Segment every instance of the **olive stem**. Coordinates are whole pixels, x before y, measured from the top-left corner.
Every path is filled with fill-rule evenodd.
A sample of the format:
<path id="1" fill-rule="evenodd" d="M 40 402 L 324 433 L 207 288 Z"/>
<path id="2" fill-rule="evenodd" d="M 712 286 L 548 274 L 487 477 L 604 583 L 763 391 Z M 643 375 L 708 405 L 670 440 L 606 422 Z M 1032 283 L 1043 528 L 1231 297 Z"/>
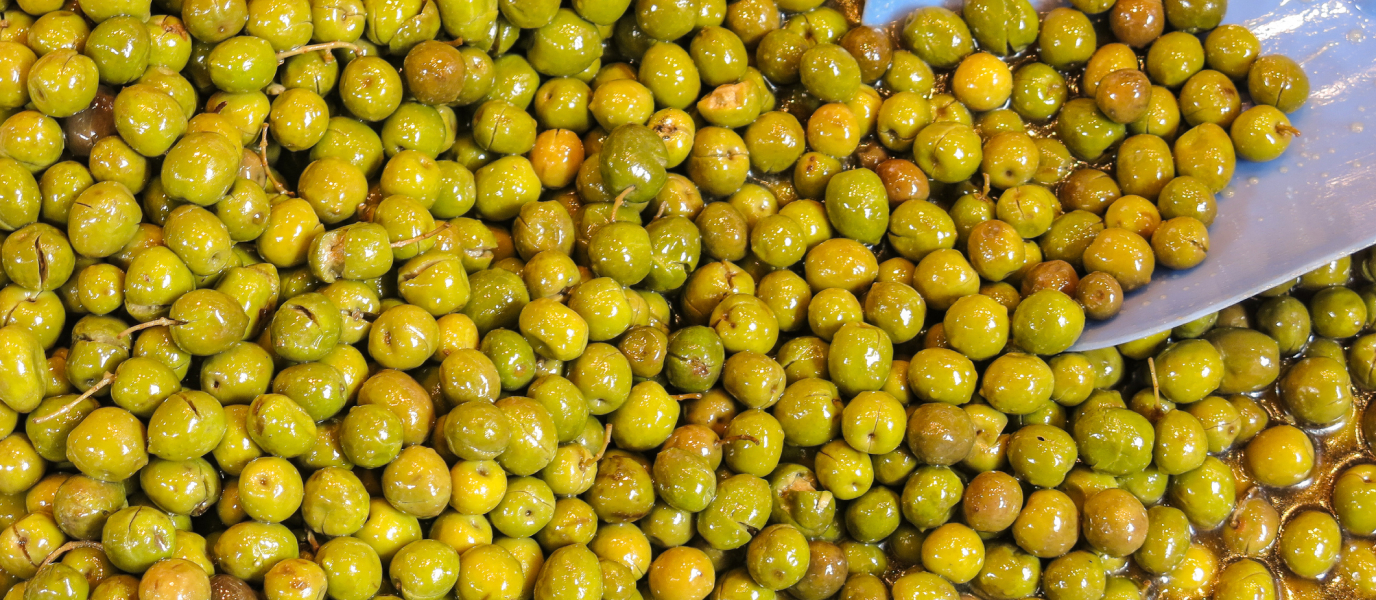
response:
<path id="1" fill-rule="evenodd" d="M 107 371 L 98 382 L 89 388 L 74 400 L 73 404 L 79 403 L 97 393 L 102 389 L 108 386 L 115 378 L 115 373 Z"/>
<path id="2" fill-rule="evenodd" d="M 991 176 L 987 173 L 983 173 L 983 183 L 982 194 L 987 198 L 991 190 Z"/>
<path id="3" fill-rule="evenodd" d="M 462 37 L 447 41 L 441 42 L 448 45 L 457 47 L 462 45 L 464 41 Z"/>
<path id="4" fill-rule="evenodd" d="M 103 551 L 103 545 L 99 542 L 78 540 L 76 541 L 70 541 L 60 546 L 52 552 L 40 563 L 39 568 L 49 565 L 62 555 L 68 551 L 79 548 L 92 548 Z"/>
<path id="5" fill-rule="evenodd" d="M 268 96 L 275 96 L 281 94 L 287 90 L 286 86 L 276 83 L 270 83 L 264 91 L 264 94 Z"/>
<path id="6" fill-rule="evenodd" d="M 307 541 L 311 548 L 313 553 L 318 552 L 320 545 L 317 541 L 314 536 L 313 531 L 307 529 L 306 534 Z"/>
<path id="7" fill-rule="evenodd" d="M 294 196 L 294 193 L 289 190 L 275 175 L 267 156 L 269 126 L 264 124 L 259 144 L 258 153 L 264 169 L 267 178 L 277 192 L 289 196 Z"/>
<path id="8" fill-rule="evenodd" d="M 119 337 L 126 337 L 131 334 L 146 329 L 162 326 L 169 326 L 185 324 L 185 321 L 164 317 L 129 327 L 118 334 Z"/>
<path id="9" fill-rule="evenodd" d="M 616 214 L 620 209 L 623 206 L 625 198 L 636 189 L 636 186 L 630 186 L 621 192 L 614 200 L 613 207 L 612 219 L 615 220 Z"/>
<path id="10" fill-rule="evenodd" d="M 422 235 L 394 242 L 389 245 L 393 248 L 400 248 L 413 243 L 419 242 L 434 236 L 446 229 L 449 226 L 447 222 L 441 222 L 435 229 Z"/>
<path id="11" fill-rule="evenodd" d="M 598 453 L 594 458 L 594 462 L 601 460 L 605 454 L 611 442 L 612 438 L 613 424 L 607 423 L 604 428 L 604 439 L 601 448 Z"/>
<path id="12" fill-rule="evenodd" d="M 1301 131 L 1291 125 L 1282 123 L 1283 124 L 1278 124 L 1276 128 L 1278 133 L 1290 135 L 1294 137 L 1301 137 Z"/>
<path id="13" fill-rule="evenodd" d="M 80 404 L 94 393 L 106 385 L 104 381 L 107 377 L 113 380 L 113 373 L 107 371 L 102 375 L 102 379 L 85 392 L 80 395 L 72 397 L 63 407 L 56 412 L 52 412 L 47 415 L 35 417 L 32 421 L 36 424 L 46 422 L 67 413 L 70 408 Z"/>
<path id="14" fill-rule="evenodd" d="M 661 202 L 655 214 L 651 220 L 652 222 L 658 220 L 663 216 L 666 211 L 667 207 L 667 202 Z"/>
<path id="15" fill-rule="evenodd" d="M 1159 407 L 1160 401 L 1159 383 L 1154 363 L 1154 359 L 1152 357 L 1148 357 L 1147 361 L 1152 382 L 1153 391 L 1156 403 Z"/>
<path id="16" fill-rule="evenodd" d="M 283 51 L 276 54 L 278 64 L 284 62 L 286 58 L 297 55 L 316 51 L 340 49 L 349 49 L 359 53 L 363 50 L 360 47 L 350 42 L 337 41 L 323 43 L 303 46 L 289 50 Z"/>
<path id="17" fill-rule="evenodd" d="M 691 393 L 687 394 L 671 395 L 670 398 L 676 401 L 693 400 L 701 399 L 704 395 L 701 393 Z"/>

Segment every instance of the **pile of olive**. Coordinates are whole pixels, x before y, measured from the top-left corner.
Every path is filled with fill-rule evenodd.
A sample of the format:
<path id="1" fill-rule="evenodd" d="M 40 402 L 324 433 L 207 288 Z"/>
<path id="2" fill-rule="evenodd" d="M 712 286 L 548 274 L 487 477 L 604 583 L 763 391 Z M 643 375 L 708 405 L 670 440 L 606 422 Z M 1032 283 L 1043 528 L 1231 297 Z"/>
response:
<path id="1" fill-rule="evenodd" d="M 1236 159 L 1275 160 L 1298 133 L 1287 119 L 1310 95 L 1303 69 L 1223 19 L 1225 0 L 1080 0 L 1040 16 L 1026 0 L 969 0 L 960 13 L 928 7 L 887 32 L 817 0 L 38 0 L 0 0 L 0 585 L 5 600 L 703 600 L 953 600 L 1198 598 L 1275 600 L 1334 586 L 1376 597 L 1376 467 L 1344 463 L 1376 421 L 1351 386 L 1376 387 L 1376 292 L 1351 288 L 1352 260 L 1339 261 L 1243 305 L 1117 349 L 1068 354 L 1088 318 L 1105 319 L 1161 265 L 1177 270 L 1198 264 Z"/>

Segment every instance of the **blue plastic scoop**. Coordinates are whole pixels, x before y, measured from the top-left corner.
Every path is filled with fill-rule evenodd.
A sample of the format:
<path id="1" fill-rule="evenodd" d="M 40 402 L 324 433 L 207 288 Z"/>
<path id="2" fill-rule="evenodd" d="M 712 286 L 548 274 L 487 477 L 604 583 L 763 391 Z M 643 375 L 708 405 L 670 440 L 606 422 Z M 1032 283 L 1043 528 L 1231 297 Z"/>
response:
<path id="1" fill-rule="evenodd" d="M 1089 324 L 1073 351 L 1103 348 L 1169 329 L 1236 303 L 1333 260 L 1376 244 L 1376 23 L 1376 0 L 1233 0 L 1225 22 L 1244 24 L 1262 40 L 1263 54 L 1285 54 L 1302 64 L 1310 78 L 1312 92 L 1308 105 L 1289 117 L 1302 134 L 1279 160 L 1260 164 L 1240 161 L 1232 185 L 1218 196 L 1218 216 L 1210 229 L 1210 251 L 1204 263 L 1188 271 L 1170 271 L 1159 265 L 1150 285 L 1127 295 L 1120 315 L 1108 321 Z M 865 4 L 863 21 L 876 26 L 891 23 L 924 6 L 943 5 L 958 11 L 960 3 L 935 0 L 871 0 Z M 1065 3 L 1033 0 L 1039 9 L 1050 9 Z"/>

